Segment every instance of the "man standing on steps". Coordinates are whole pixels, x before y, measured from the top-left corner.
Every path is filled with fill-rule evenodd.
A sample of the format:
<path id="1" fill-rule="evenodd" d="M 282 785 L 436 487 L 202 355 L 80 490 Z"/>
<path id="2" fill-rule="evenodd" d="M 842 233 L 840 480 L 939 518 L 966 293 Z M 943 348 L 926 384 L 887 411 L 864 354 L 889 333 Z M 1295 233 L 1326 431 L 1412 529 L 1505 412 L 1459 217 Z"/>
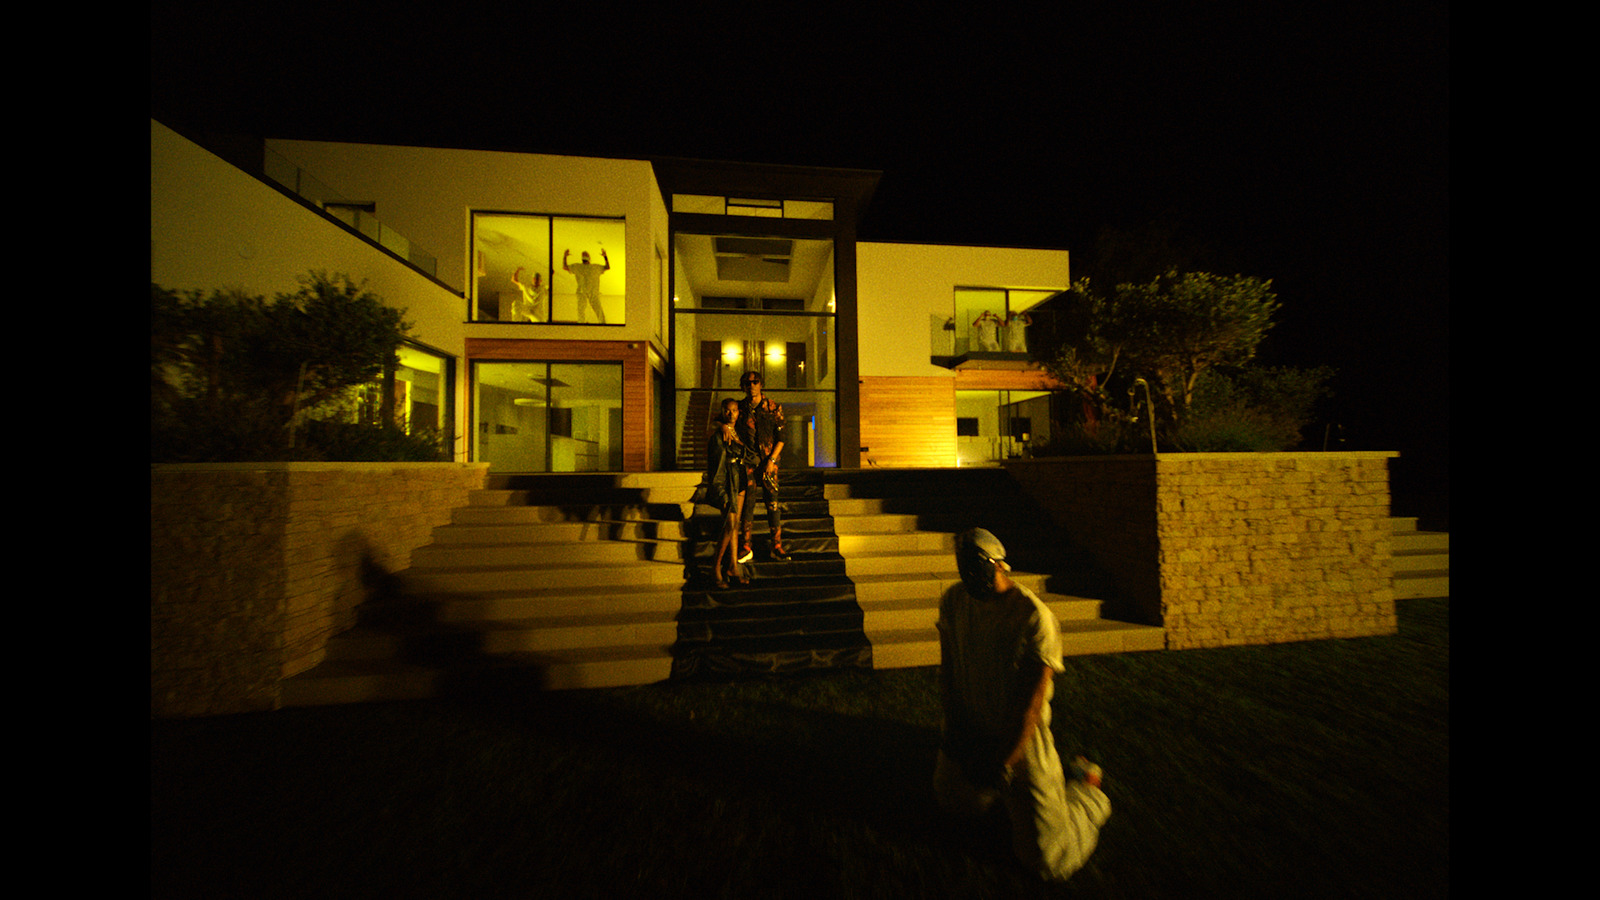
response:
<path id="1" fill-rule="evenodd" d="M 753 557 L 752 538 L 752 515 L 758 486 L 767 506 L 767 515 L 771 537 L 771 555 L 773 559 L 788 559 L 788 554 L 782 544 L 782 524 L 778 496 L 778 465 L 783 443 L 784 414 L 780 403 L 762 394 L 762 378 L 758 372 L 750 371 L 741 376 L 740 385 L 746 397 L 739 401 L 739 413 L 736 425 L 737 436 L 746 446 L 756 448 L 761 458 L 759 463 L 749 470 L 748 485 L 740 517 L 740 549 L 738 562 L 746 562 Z"/>
<path id="2" fill-rule="evenodd" d="M 1074 762 L 1074 779 L 1067 781 L 1050 730 L 1054 675 L 1062 671 L 1060 630 L 1054 615 L 1032 592 L 1011 580 L 1003 546 L 989 531 L 975 528 L 957 536 L 956 557 L 961 581 L 943 594 L 937 623 L 941 644 L 940 690 L 945 719 L 933 787 L 941 805 L 952 812 L 981 818 L 999 801 L 1009 818 L 1013 850 L 1023 863 L 1047 880 L 1063 881 L 1083 866 L 1097 844 L 1100 828 L 1110 815 L 1110 802 L 1100 788 L 1100 768 L 1079 756 Z"/>

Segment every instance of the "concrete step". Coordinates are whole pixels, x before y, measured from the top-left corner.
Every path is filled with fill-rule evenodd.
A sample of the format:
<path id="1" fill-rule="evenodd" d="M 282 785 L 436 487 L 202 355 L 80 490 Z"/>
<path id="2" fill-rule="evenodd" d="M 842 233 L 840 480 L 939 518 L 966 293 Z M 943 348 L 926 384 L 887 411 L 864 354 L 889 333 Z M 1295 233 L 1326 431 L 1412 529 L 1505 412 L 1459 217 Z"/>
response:
<path id="1" fill-rule="evenodd" d="M 897 534 L 918 530 L 918 516 L 911 514 L 880 513 L 876 514 L 846 514 L 833 509 L 833 520 L 836 533 L 842 536 L 849 534 Z"/>
<path id="2" fill-rule="evenodd" d="M 683 582 L 683 565 L 679 562 L 640 559 L 628 565 L 569 564 L 438 567 L 413 567 L 398 574 L 395 579 L 407 595 L 465 595 L 539 590 L 549 588 L 586 590 L 596 594 L 621 586 L 670 586 L 675 588 Z"/>
<path id="3" fill-rule="evenodd" d="M 1163 628 L 1099 619 L 1080 619 L 1059 622 L 1064 656 L 1144 651 L 1165 649 L 1165 633 Z M 869 626 L 867 630 L 873 645 L 874 667 L 879 668 L 901 668 L 939 665 L 940 649 L 936 630 L 930 635 L 928 629 L 921 628 L 877 631 Z"/>
<path id="4" fill-rule="evenodd" d="M 412 572 L 467 567 L 486 567 L 580 565 L 619 567 L 642 561 L 658 561 L 651 555 L 664 546 L 671 552 L 672 561 L 681 561 L 677 545 L 672 543 L 606 541 L 559 543 L 430 544 L 414 551 L 412 557 Z"/>
<path id="5" fill-rule="evenodd" d="M 452 523 L 435 528 L 432 537 L 435 543 L 463 543 L 468 544 L 585 542 L 615 540 L 658 540 L 673 541 L 686 539 L 685 521 L 641 520 L 606 520 L 582 522 L 541 522 L 489 521 Z"/>
<path id="6" fill-rule="evenodd" d="M 839 533 L 839 552 L 846 557 L 858 556 L 862 557 L 893 553 L 932 553 L 950 555 L 954 553 L 954 536 L 946 533 L 927 531 L 907 531 L 899 533 Z"/>
<path id="7" fill-rule="evenodd" d="M 1395 517 L 1390 520 L 1393 531 L 1392 544 L 1392 566 L 1394 574 L 1394 594 L 1397 599 L 1435 598 L 1449 596 L 1449 535 L 1445 532 L 1419 531 L 1416 517 Z"/>
<path id="8" fill-rule="evenodd" d="M 901 575 L 905 576 L 932 575 L 955 577 L 955 567 L 953 555 L 948 549 L 924 550 L 880 551 L 868 556 L 852 556 L 845 554 L 846 572 L 854 579 L 878 575 Z M 1036 591 L 1035 580 L 1042 585 L 1043 576 L 1014 570 L 1011 574 L 1013 579 Z"/>
<path id="9" fill-rule="evenodd" d="M 423 597 L 436 621 L 455 627 L 491 622 L 537 620 L 592 615 L 674 615 L 682 605 L 681 577 L 676 583 L 625 585 L 583 585 L 576 588 L 546 588 L 518 591 L 485 592 L 474 595 L 436 595 Z"/>
<path id="10" fill-rule="evenodd" d="M 614 504 L 581 506 L 540 504 L 524 502 L 486 502 L 474 495 L 478 502 L 452 510 L 451 525 L 565 524 L 640 521 L 667 521 L 684 519 L 683 504 Z"/>
<path id="11" fill-rule="evenodd" d="M 928 597 L 871 598 L 863 600 L 858 590 L 857 598 L 870 627 L 883 631 L 901 631 L 922 628 L 935 629 L 942 592 Z M 1098 600 L 1060 595 L 1041 593 L 1039 597 L 1062 624 L 1073 622 L 1099 619 L 1103 603 Z"/>
<path id="12" fill-rule="evenodd" d="M 1414 600 L 1425 597 L 1450 597 L 1450 574 L 1431 573 L 1414 573 L 1406 575 L 1396 575 L 1394 579 L 1394 596 L 1396 600 Z"/>
<path id="13" fill-rule="evenodd" d="M 631 646 L 660 648 L 665 653 L 677 639 L 676 610 L 669 612 L 595 614 L 492 622 L 482 633 L 482 653 L 494 656 L 531 652 L 546 652 Z"/>
<path id="14" fill-rule="evenodd" d="M 1449 555 L 1430 551 L 1405 551 L 1392 554 L 1392 567 L 1397 577 L 1403 573 L 1424 572 L 1449 572 Z"/>
<path id="15" fill-rule="evenodd" d="M 512 653 L 484 660 L 477 666 L 448 669 L 383 660 L 329 661 L 283 682 L 282 704 L 287 707 L 298 707 L 428 699 L 473 686 L 507 682 L 530 690 L 556 690 L 649 684 L 665 680 L 671 675 L 671 655 L 661 647 L 621 646 Z"/>
<path id="16" fill-rule="evenodd" d="M 1449 554 L 1449 533 L 1440 532 L 1408 531 L 1406 532 L 1396 532 L 1391 539 L 1391 545 L 1395 552 L 1431 552 Z"/>

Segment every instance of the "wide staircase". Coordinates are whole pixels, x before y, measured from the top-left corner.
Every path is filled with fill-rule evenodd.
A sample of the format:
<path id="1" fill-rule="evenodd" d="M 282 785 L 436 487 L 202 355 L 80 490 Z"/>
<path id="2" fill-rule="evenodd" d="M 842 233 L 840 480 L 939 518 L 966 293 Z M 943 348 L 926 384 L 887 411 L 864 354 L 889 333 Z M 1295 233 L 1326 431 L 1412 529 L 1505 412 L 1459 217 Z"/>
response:
<path id="1" fill-rule="evenodd" d="M 1392 564 L 1394 575 L 1394 591 L 1396 599 L 1425 598 L 1447 598 L 1449 594 L 1449 536 L 1447 532 L 1419 531 L 1417 518 L 1396 517 L 1391 520 L 1393 530 L 1392 547 Z"/>
<path id="2" fill-rule="evenodd" d="M 987 527 L 1006 542 L 1015 580 L 1033 590 L 1057 614 L 1067 655 L 1162 649 L 1163 629 L 1106 618 L 1109 587 L 998 469 L 785 472 L 785 562 L 768 559 L 765 509 L 759 502 L 753 518 L 757 553 L 751 585 L 710 588 L 700 565 L 712 556 L 716 511 L 690 502 L 698 472 L 615 475 L 499 476 L 471 498 L 375 599 L 364 605 L 361 624 L 329 641 L 327 661 L 283 683 L 285 706 L 431 697 L 501 685 L 534 690 L 647 684 L 674 678 L 737 676 L 827 667 L 888 668 L 938 664 L 937 603 L 944 589 L 954 584 L 953 534 L 968 527 Z"/>
<path id="3" fill-rule="evenodd" d="M 863 629 L 863 614 L 834 527 L 821 470 L 784 472 L 781 490 L 783 543 L 788 559 L 771 558 L 771 538 L 765 503 L 758 490 L 752 518 L 753 559 L 743 568 L 749 582 L 716 589 L 711 578 L 721 519 L 712 507 L 699 506 L 689 525 L 692 566 L 684 588 L 676 644 L 672 647 L 673 679 L 738 676 L 828 668 L 873 668 L 873 649 Z"/>
<path id="4" fill-rule="evenodd" d="M 1111 595 L 1111 586 L 1091 561 L 1050 525 L 1048 516 L 1023 494 L 1001 469 L 926 470 L 898 469 L 829 474 L 827 493 L 840 548 L 864 616 L 876 668 L 937 665 L 940 652 L 935 623 L 939 596 L 959 580 L 954 561 L 954 535 L 969 528 L 982 527 L 994 533 L 1006 547 L 1013 580 L 1034 592 L 1055 614 L 1060 626 L 1064 656 L 1164 649 L 1164 628 L 1109 619 L 1103 597 Z"/>
<path id="5" fill-rule="evenodd" d="M 454 510 L 449 524 L 435 528 L 433 543 L 414 551 L 411 567 L 397 574 L 383 592 L 363 605 L 361 624 L 329 641 L 327 659 L 314 669 L 284 681 L 284 705 L 309 705 L 431 697 L 455 691 L 475 691 L 488 682 L 512 680 L 541 690 L 653 683 L 669 677 L 685 578 L 685 527 L 697 472 L 626 475 L 492 476 L 485 489 L 472 492 L 468 505 Z"/>

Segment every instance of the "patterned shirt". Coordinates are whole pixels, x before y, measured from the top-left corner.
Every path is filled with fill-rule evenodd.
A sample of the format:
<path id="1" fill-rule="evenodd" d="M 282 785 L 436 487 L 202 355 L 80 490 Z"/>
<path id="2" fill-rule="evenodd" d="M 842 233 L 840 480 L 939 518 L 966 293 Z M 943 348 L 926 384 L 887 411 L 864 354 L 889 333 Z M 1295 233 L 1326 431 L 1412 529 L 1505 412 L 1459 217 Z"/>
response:
<path id="1" fill-rule="evenodd" d="M 749 397 L 739 400 L 739 415 L 736 421 L 736 429 L 741 441 L 760 450 L 763 455 L 769 455 L 782 437 L 784 416 L 781 404 L 767 396 L 763 396 L 759 404 L 753 403 Z"/>

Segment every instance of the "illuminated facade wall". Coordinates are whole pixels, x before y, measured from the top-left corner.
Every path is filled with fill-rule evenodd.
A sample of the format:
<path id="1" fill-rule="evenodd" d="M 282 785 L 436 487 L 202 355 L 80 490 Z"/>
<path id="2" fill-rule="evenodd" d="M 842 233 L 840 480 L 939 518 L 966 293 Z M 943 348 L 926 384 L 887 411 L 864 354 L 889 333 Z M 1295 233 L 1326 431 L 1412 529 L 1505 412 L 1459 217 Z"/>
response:
<path id="1" fill-rule="evenodd" d="M 916 244 L 860 243 L 858 275 L 862 427 L 863 465 L 978 465 L 1022 453 L 1025 442 L 1014 432 L 1019 419 L 1029 420 L 1028 440 L 1045 439 L 1048 417 L 1031 408 L 1049 387 L 1037 370 L 981 369 L 957 371 L 934 362 L 964 348 L 962 333 L 944 326 L 961 316 L 965 326 L 985 299 L 1001 308 L 1036 302 L 1070 285 L 1068 251 Z"/>
<path id="2" fill-rule="evenodd" d="M 762 200 L 763 194 L 794 198 L 796 180 L 835 178 L 807 170 L 728 166 L 732 182 L 715 209 L 694 207 L 675 238 L 657 168 L 647 161 L 268 139 L 261 150 L 279 183 L 314 174 L 317 187 L 298 194 L 337 195 L 337 206 L 313 205 L 348 223 L 375 219 L 428 260 L 425 275 L 257 178 L 152 120 L 151 265 L 153 282 L 180 290 L 238 287 L 267 296 L 289 290 L 310 269 L 349 273 L 394 307 L 404 308 L 417 342 L 440 362 L 421 407 L 452 420 L 457 461 L 478 460 L 477 437 L 490 430 L 503 440 L 519 426 L 475 407 L 473 374 L 482 362 L 628 363 L 620 389 L 592 400 L 597 409 L 623 409 L 624 421 L 602 430 L 623 440 L 586 465 L 634 470 L 674 464 L 691 388 L 737 393 L 737 373 L 758 358 L 772 390 L 801 391 L 789 399 L 810 421 L 787 451 L 796 465 L 849 465 L 871 397 L 906 398 L 893 378 L 951 385 L 931 409 L 939 435 L 955 436 L 957 372 L 934 364 L 936 323 L 953 316 L 955 288 L 1053 291 L 1069 284 L 1066 251 L 855 242 L 853 223 L 863 197 L 849 194 L 876 173 L 853 173 L 836 200 Z M 689 298 L 699 314 L 674 313 L 673 296 L 689 296 L 684 247 L 710 236 L 749 233 L 795 237 L 798 259 L 816 259 L 815 289 L 780 306 L 758 296 L 741 319 L 719 299 Z M 601 311 L 580 312 L 575 279 L 561 267 L 587 249 L 596 263 L 603 247 L 611 267 L 600 279 Z M 954 454 L 924 448 L 898 464 L 956 464 Z M 520 288 L 538 272 L 543 304 L 519 305 Z M 928 443 L 909 431 L 890 426 L 888 441 Z M 717 344 L 716 361 L 701 365 L 710 345 Z M 565 438 L 569 419 L 552 415 Z M 751 221 L 773 221 L 751 233 Z"/>

